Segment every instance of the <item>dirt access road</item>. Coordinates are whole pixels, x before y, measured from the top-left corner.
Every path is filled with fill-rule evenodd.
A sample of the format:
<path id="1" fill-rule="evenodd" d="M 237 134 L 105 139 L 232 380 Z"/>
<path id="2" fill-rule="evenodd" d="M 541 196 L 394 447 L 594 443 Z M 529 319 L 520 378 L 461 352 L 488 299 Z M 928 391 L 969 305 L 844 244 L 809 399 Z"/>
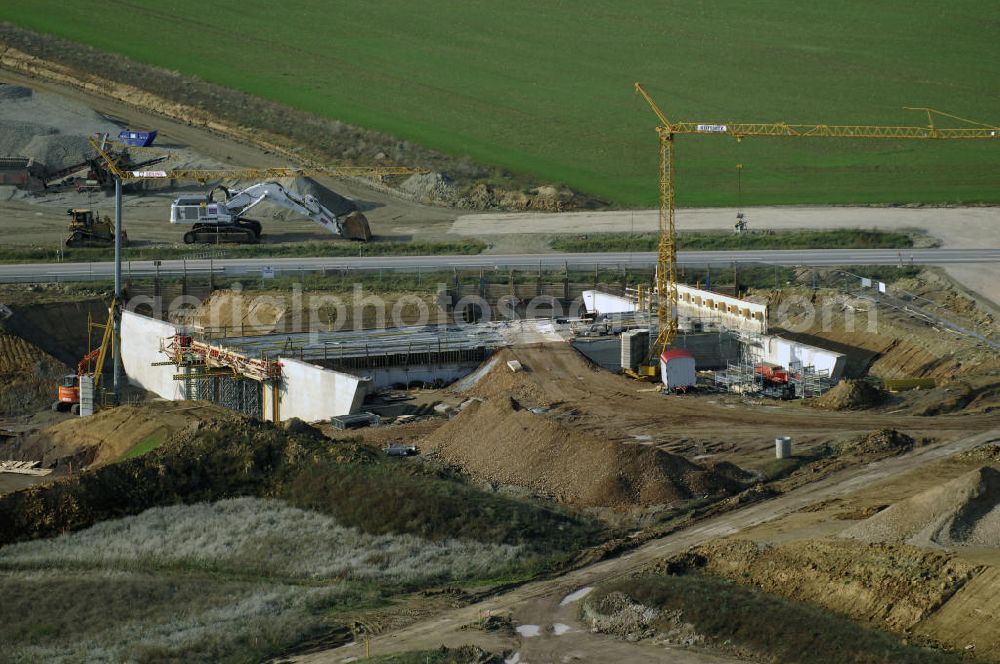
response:
<path id="1" fill-rule="evenodd" d="M 599 562 L 556 578 L 527 584 L 512 591 L 472 605 L 456 609 L 396 631 L 375 636 L 372 641 L 372 654 L 381 654 L 475 643 L 487 649 L 514 651 L 520 664 L 574 661 L 583 662 L 605 662 L 609 661 L 690 663 L 736 661 L 697 651 L 627 643 L 590 633 L 578 618 L 579 600 L 588 588 L 628 575 L 651 563 L 716 538 L 727 536 L 776 519 L 822 501 L 846 496 L 861 489 L 998 438 L 1000 429 L 990 431 L 949 442 L 920 448 L 908 454 L 845 470 L 772 499 L 706 520 L 696 525 L 648 543 L 620 557 Z M 516 624 L 538 627 L 538 636 L 505 637 L 459 628 L 489 614 L 511 614 Z M 303 664 L 346 662 L 364 654 L 358 643 L 327 651 L 299 656 L 291 660 Z"/>

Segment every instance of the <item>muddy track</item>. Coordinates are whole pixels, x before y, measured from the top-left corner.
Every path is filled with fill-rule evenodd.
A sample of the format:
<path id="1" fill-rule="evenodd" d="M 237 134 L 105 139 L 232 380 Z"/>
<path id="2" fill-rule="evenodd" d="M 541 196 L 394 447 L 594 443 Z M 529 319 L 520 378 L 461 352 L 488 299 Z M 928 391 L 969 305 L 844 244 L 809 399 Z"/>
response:
<path id="1" fill-rule="evenodd" d="M 1000 428 L 988 432 L 922 448 L 909 454 L 845 470 L 772 499 L 715 517 L 648 543 L 620 557 L 599 562 L 556 578 L 527 584 L 510 592 L 373 638 L 373 654 L 435 648 L 443 644 L 450 646 L 473 642 L 487 648 L 518 651 L 521 661 L 540 662 L 576 661 L 585 662 L 619 661 L 640 662 L 709 662 L 732 661 L 711 654 L 620 642 L 591 634 L 577 619 L 578 603 L 560 603 L 570 592 L 625 577 L 657 561 L 718 537 L 726 536 L 775 519 L 828 499 L 845 496 L 860 489 L 979 445 L 1000 436 Z M 475 621 L 484 615 L 509 613 L 517 623 L 540 625 L 540 636 L 507 638 L 458 628 Z M 297 657 L 293 661 L 304 663 L 338 662 L 362 652 L 354 645 L 334 650 Z M 572 631 L 557 636 L 548 630 L 556 623 L 568 625 Z"/>

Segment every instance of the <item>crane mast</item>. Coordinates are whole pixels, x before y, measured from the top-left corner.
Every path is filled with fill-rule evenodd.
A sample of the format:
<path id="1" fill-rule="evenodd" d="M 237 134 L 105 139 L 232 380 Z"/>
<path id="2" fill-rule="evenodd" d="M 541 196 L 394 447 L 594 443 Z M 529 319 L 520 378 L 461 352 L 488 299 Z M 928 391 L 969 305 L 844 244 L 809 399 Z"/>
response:
<path id="1" fill-rule="evenodd" d="M 814 138 L 911 139 L 946 140 L 961 139 L 1000 139 L 1000 126 L 989 125 L 928 108 L 907 108 L 925 112 L 928 119 L 927 126 L 840 125 L 818 124 L 703 122 L 671 122 L 640 83 L 636 81 L 635 90 L 645 99 L 660 123 L 656 128 L 659 142 L 659 236 L 656 276 L 658 334 L 655 343 L 651 345 L 650 361 L 645 373 L 650 374 L 658 356 L 671 345 L 677 331 L 677 316 L 675 200 L 674 169 L 674 136 L 680 134 L 727 135 L 739 141 L 748 136 L 765 136 L 787 138 Z M 934 120 L 937 116 L 950 118 L 973 126 L 950 128 L 937 127 Z"/>

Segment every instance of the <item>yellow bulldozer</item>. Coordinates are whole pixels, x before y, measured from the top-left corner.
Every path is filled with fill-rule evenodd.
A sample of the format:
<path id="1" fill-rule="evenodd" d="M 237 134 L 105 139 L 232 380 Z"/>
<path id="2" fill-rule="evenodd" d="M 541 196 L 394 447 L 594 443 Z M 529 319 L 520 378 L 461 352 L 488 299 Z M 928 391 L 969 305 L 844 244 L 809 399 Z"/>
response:
<path id="1" fill-rule="evenodd" d="M 107 215 L 100 217 L 98 213 L 90 209 L 80 208 L 71 208 L 66 211 L 70 219 L 68 230 L 69 234 L 64 245 L 69 248 L 94 247 L 108 247 L 114 245 L 115 237 L 115 227 L 113 221 Z M 122 245 L 127 247 L 127 235 L 123 232 Z"/>

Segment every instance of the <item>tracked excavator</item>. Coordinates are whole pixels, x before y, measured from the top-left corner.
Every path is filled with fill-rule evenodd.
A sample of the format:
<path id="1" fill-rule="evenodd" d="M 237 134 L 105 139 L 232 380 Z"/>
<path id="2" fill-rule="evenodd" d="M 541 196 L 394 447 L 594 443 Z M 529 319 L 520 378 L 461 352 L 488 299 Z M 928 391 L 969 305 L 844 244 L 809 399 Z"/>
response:
<path id="1" fill-rule="evenodd" d="M 190 224 L 194 227 L 183 235 L 183 239 L 186 244 L 203 243 L 257 243 L 263 231 L 260 222 L 245 216 L 250 210 L 266 200 L 302 215 L 327 229 L 333 235 L 353 240 L 367 241 L 371 239 L 370 227 L 364 215 L 356 210 L 344 215 L 338 216 L 323 205 L 313 195 L 293 193 L 277 182 L 262 182 L 234 192 L 223 186 L 216 187 L 206 195 L 176 198 L 171 207 L 170 223 L 175 224 Z M 216 196 L 220 191 L 223 199 L 217 201 Z"/>
<path id="2" fill-rule="evenodd" d="M 100 345 L 88 353 L 78 362 L 75 373 L 65 375 L 57 390 L 57 398 L 52 405 L 52 410 L 62 412 L 70 411 L 76 416 L 80 411 L 80 387 L 81 377 L 88 375 L 93 377 L 93 384 L 96 389 L 99 385 L 108 351 L 112 349 L 114 337 L 114 313 L 117 307 L 117 300 L 113 300 L 109 308 L 107 321 L 102 325 L 88 321 L 88 335 L 92 327 L 103 329 Z"/>

